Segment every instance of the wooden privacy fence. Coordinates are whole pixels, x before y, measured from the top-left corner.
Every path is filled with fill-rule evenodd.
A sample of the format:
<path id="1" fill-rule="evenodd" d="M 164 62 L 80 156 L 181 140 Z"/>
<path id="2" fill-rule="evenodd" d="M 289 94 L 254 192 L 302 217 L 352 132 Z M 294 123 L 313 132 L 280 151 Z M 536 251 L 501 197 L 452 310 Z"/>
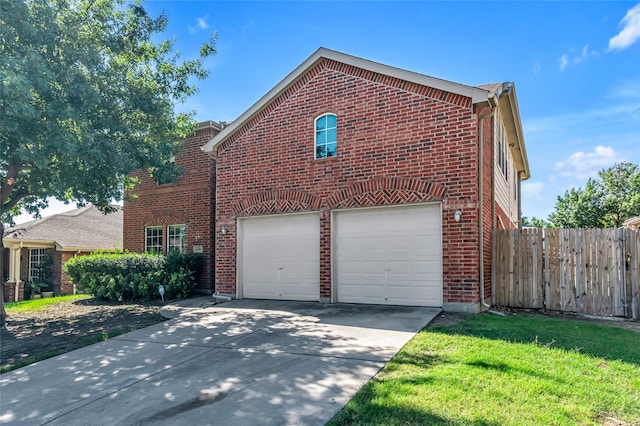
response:
<path id="1" fill-rule="evenodd" d="M 521 308 L 545 309 L 603 316 L 616 316 L 637 319 L 640 302 L 640 232 L 624 228 L 614 229 L 537 229 L 494 230 L 493 237 L 492 304 Z"/>

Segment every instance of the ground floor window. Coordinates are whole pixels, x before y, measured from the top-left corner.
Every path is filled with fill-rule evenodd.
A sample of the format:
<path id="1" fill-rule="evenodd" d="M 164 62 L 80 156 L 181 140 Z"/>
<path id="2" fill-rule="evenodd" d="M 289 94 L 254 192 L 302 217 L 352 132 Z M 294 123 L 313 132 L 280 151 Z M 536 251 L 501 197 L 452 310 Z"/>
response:
<path id="1" fill-rule="evenodd" d="M 45 258 L 47 253 L 46 249 L 39 248 L 29 249 L 29 281 L 35 281 L 44 279 L 43 272 L 42 270 L 45 263 Z"/>
<path id="2" fill-rule="evenodd" d="M 145 252 L 151 254 L 159 254 L 163 253 L 163 230 L 162 226 L 153 226 L 145 228 Z"/>
<path id="3" fill-rule="evenodd" d="M 174 252 L 184 253 L 186 248 L 186 225 L 181 224 L 179 225 L 169 225 L 167 228 L 167 254 Z"/>

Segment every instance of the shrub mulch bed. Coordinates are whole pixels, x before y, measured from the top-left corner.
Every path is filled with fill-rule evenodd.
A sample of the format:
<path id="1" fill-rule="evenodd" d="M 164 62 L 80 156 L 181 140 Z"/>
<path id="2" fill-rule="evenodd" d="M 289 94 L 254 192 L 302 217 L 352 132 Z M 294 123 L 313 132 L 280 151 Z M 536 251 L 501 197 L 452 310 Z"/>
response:
<path id="1" fill-rule="evenodd" d="M 68 352 L 122 333 L 149 326 L 166 320 L 159 313 L 161 303 L 129 304 L 102 302 L 91 298 L 86 299 L 66 301 L 52 306 L 42 311 L 23 313 L 8 312 L 7 325 L 0 332 L 0 366 L 6 367 L 33 357 L 44 357 Z"/>

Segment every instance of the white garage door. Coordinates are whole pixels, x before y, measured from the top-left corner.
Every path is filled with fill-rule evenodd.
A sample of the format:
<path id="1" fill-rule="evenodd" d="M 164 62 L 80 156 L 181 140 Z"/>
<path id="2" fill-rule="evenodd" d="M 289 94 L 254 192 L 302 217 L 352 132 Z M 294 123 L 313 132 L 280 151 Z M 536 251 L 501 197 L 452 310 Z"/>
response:
<path id="1" fill-rule="evenodd" d="M 442 252 L 440 204 L 429 204 L 427 205 L 360 209 L 336 212 L 334 216 L 335 249 L 334 254 L 337 300 L 344 303 L 357 303 L 426 306 L 442 306 Z"/>
<path id="2" fill-rule="evenodd" d="M 238 253 L 238 262 L 240 297 L 250 298 L 319 301 L 319 214 L 299 214 L 239 219 L 240 235 Z"/>

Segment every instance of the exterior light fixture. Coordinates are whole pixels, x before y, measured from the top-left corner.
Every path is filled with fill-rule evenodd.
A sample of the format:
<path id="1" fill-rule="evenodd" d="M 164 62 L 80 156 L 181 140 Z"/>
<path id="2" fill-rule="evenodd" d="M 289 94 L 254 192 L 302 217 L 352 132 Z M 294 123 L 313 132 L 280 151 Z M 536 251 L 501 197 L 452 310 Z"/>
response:
<path id="1" fill-rule="evenodd" d="M 222 235 L 226 235 L 228 232 L 228 228 L 226 226 L 222 226 L 220 232 Z"/>
<path id="2" fill-rule="evenodd" d="M 461 219 L 462 212 L 460 210 L 456 210 L 454 214 L 454 220 L 457 222 L 459 222 Z"/>

